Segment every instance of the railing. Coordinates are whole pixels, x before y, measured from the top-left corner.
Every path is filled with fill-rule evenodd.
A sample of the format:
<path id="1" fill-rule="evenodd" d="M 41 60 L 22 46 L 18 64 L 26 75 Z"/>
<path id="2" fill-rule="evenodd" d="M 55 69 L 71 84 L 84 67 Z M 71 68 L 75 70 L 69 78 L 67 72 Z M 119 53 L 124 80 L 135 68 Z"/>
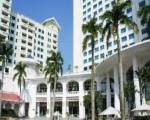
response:
<path id="1" fill-rule="evenodd" d="M 69 94 L 78 94 L 80 92 L 78 91 L 68 91 Z"/>
<path id="2" fill-rule="evenodd" d="M 36 95 L 38 95 L 42 96 L 43 95 L 47 95 L 47 92 L 37 92 Z"/>

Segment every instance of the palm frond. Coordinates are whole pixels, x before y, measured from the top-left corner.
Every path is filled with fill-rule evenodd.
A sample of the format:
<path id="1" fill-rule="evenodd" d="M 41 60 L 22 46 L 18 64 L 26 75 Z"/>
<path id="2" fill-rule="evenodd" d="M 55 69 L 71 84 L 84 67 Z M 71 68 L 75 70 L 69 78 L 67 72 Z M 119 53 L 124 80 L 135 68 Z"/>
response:
<path id="1" fill-rule="evenodd" d="M 102 23 L 106 20 L 107 20 L 111 21 L 113 18 L 113 12 L 109 10 L 106 11 L 106 12 L 99 17 L 102 21 Z"/>
<path id="2" fill-rule="evenodd" d="M 125 15 L 122 15 L 121 22 L 120 20 L 121 24 L 127 25 L 126 26 L 131 29 L 135 32 L 138 33 L 139 31 L 137 24 L 131 20 Z"/>
<path id="3" fill-rule="evenodd" d="M 120 9 L 124 10 L 132 6 L 132 4 L 131 0 L 127 0 L 123 2 L 119 2 L 118 6 L 116 6 Z"/>
<path id="4" fill-rule="evenodd" d="M 88 42 L 89 41 L 90 41 L 92 37 L 90 36 L 92 35 L 89 35 L 85 36 L 85 37 L 82 43 L 82 51 L 86 50 Z"/>

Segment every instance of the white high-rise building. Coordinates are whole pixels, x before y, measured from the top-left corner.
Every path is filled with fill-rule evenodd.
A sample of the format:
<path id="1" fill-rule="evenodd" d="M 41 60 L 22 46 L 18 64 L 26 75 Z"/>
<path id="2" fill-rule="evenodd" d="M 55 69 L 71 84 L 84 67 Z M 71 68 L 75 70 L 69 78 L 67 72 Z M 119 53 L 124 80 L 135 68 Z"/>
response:
<path id="1" fill-rule="evenodd" d="M 73 21 L 74 19 L 73 26 L 74 31 L 73 42 L 73 67 L 75 72 L 78 68 L 78 71 L 86 71 L 90 70 L 91 62 L 91 50 L 90 43 L 89 43 L 87 48 L 86 51 L 82 52 L 82 43 L 84 36 L 82 33 L 82 24 L 86 23 L 88 21 L 94 16 L 96 16 L 97 22 L 98 23 L 100 23 L 101 22 L 100 17 L 106 10 L 110 10 L 112 9 L 112 5 L 114 1 L 115 0 L 73 0 L 74 4 L 73 5 L 74 8 L 72 9 L 74 10 L 73 15 Z M 139 9 L 141 7 L 147 4 L 149 4 L 149 0 L 142 0 L 136 1 L 138 0 L 132 0 L 132 7 L 124 11 L 128 16 L 131 19 L 135 22 L 136 22 L 140 30 L 141 31 L 137 34 L 134 33 L 133 30 L 131 30 L 124 26 L 120 26 L 119 32 L 121 43 L 122 49 L 128 48 L 130 46 L 134 44 L 143 40 L 147 37 L 147 34 L 146 27 L 141 25 L 140 23 L 140 19 L 137 16 L 137 12 Z M 108 47 L 108 51 L 107 49 L 105 40 L 102 40 L 102 39 L 101 35 L 97 35 L 99 36 L 95 39 L 95 60 L 96 62 L 100 62 L 104 60 L 105 58 L 109 57 L 115 53 L 116 53 L 117 49 L 116 50 L 117 46 L 116 43 L 112 38 L 110 41 Z"/>
<path id="2" fill-rule="evenodd" d="M 11 9 L 11 5 L 12 1 L 10 0 L 1 0 L 0 3 L 0 35 L 4 37 L 7 42 L 8 40 L 10 44 L 13 49 L 13 54 L 8 61 L 8 64 L 11 66 L 15 65 L 21 58 L 29 57 L 44 65 L 47 58 L 48 57 L 50 56 L 50 51 L 52 50 L 57 51 L 58 49 L 58 35 L 60 28 L 59 24 L 58 23 L 55 18 L 50 18 L 45 20 L 41 23 L 35 21 L 21 14 L 13 12 Z"/>

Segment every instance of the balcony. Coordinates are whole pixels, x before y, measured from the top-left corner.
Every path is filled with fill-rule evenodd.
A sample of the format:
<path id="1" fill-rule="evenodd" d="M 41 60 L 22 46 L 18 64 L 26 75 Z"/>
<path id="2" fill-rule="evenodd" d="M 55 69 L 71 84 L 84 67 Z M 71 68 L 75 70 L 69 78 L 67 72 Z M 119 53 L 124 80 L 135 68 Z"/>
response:
<path id="1" fill-rule="evenodd" d="M 38 92 L 37 91 L 36 96 L 47 96 L 47 92 Z"/>
<path id="2" fill-rule="evenodd" d="M 5 3 L 8 5 L 10 5 L 11 1 L 10 3 L 10 0 L 5 0 Z"/>

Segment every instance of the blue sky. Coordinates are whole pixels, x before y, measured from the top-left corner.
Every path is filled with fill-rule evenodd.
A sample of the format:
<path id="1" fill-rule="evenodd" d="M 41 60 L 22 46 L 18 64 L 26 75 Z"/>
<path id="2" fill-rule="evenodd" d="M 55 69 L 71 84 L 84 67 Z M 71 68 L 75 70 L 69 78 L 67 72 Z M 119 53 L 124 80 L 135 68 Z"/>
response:
<path id="1" fill-rule="evenodd" d="M 72 64 L 72 38 L 73 31 L 72 27 L 73 23 L 72 16 L 73 13 L 72 8 L 72 0 L 12 0 L 13 2 L 13 11 L 21 13 L 35 20 L 40 22 L 47 18 L 51 17 L 55 17 L 61 26 L 61 30 L 59 34 L 59 49 L 61 52 L 64 58 L 65 63 L 64 64 L 64 70 L 67 69 L 68 65 L 71 64 Z"/>

